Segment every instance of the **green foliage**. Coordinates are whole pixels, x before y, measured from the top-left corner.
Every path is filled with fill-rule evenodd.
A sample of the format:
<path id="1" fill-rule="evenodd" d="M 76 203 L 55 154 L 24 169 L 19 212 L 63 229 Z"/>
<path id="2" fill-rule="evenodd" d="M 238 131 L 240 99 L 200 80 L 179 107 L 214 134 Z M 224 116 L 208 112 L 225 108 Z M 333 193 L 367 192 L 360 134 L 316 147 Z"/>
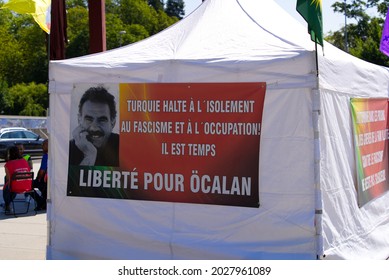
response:
<path id="1" fill-rule="evenodd" d="M 6 108 L 5 99 L 5 95 L 6 95 L 8 91 L 8 87 L 6 82 L 0 79 L 0 114 L 4 114 L 4 109 Z"/>
<path id="2" fill-rule="evenodd" d="M 28 84 L 21 83 L 14 86 L 5 91 L 3 97 L 4 107 L 3 114 L 10 115 L 38 116 L 46 116 L 46 110 L 48 107 L 48 99 L 47 86 L 40 84 L 36 84 L 33 82 Z"/>
<path id="3" fill-rule="evenodd" d="M 19 49 L 19 44 L 13 35 L 6 26 L 0 26 L 0 79 L 4 80 L 8 84 L 13 84 L 15 80 L 17 81 L 21 79 L 23 75 L 22 70 L 21 72 L 22 66 L 22 61 L 23 55 Z"/>
<path id="4" fill-rule="evenodd" d="M 148 4 L 153 7 L 156 11 L 162 10 L 163 12 L 164 8 L 164 1 L 158 0 L 148 0 Z"/>
<path id="5" fill-rule="evenodd" d="M 67 32 L 68 44 L 66 47 L 66 57 L 69 58 L 76 57 L 88 54 L 89 48 L 89 30 L 88 11 L 86 7 L 80 6 L 75 6 L 67 9 Z"/>
<path id="6" fill-rule="evenodd" d="M 156 10 L 152 7 L 148 5 L 148 3 L 144 0 L 120 0 L 120 6 L 118 7 L 120 18 L 124 24 L 128 25 L 137 24 L 144 26 L 145 30 L 147 31 L 149 36 L 154 34 L 158 32 L 158 25 L 157 14 Z"/>
<path id="7" fill-rule="evenodd" d="M 88 0 L 66 0 L 66 9 L 69 10 L 71 8 L 80 7 L 87 8 L 88 6 Z"/>
<path id="8" fill-rule="evenodd" d="M 107 17 L 106 31 L 107 39 L 107 49 L 112 49 L 121 46 L 133 43 L 146 38 L 150 35 L 145 28 L 141 25 L 137 24 L 127 25 L 122 22 L 118 15 L 113 14 L 109 14 L 105 17 Z"/>
<path id="9" fill-rule="evenodd" d="M 146 38 L 166 28 L 175 23 L 178 19 L 174 17 L 169 17 L 163 10 L 163 1 L 157 0 L 153 1 L 139 0 L 106 0 L 106 42 L 108 50 L 136 42 Z M 68 44 L 66 48 L 66 58 L 76 57 L 88 54 L 89 50 L 89 26 L 87 5 L 87 1 L 83 0 L 73 0 L 67 1 L 68 33 Z"/>
<path id="10" fill-rule="evenodd" d="M 332 6 L 335 12 L 346 14 L 347 17 L 356 20 L 357 24 L 348 24 L 346 29 L 344 27 L 337 31 L 329 34 L 326 38 L 327 41 L 357 57 L 372 63 L 385 66 L 389 66 L 389 58 L 379 51 L 379 47 L 384 19 L 389 5 L 389 0 L 369 0 L 365 1 L 359 0 L 352 0 L 354 1 L 340 2 L 335 2 Z M 377 16 L 370 16 L 368 12 L 373 8 L 377 10 Z M 345 46 L 345 36 L 347 33 L 347 46 Z"/>
<path id="11" fill-rule="evenodd" d="M 20 50 L 22 54 L 23 58 L 23 79 L 18 81 L 13 81 L 12 86 L 18 82 L 22 81 L 26 83 L 32 82 L 41 83 L 47 83 L 48 78 L 48 64 L 47 43 L 48 37 L 45 32 L 42 31 L 41 28 L 30 19 L 31 25 L 25 28 L 19 30 L 20 37 L 19 42 L 20 46 Z"/>
<path id="12" fill-rule="evenodd" d="M 39 116 L 45 116 L 48 105 L 47 85 L 48 75 L 48 38 L 45 32 L 41 30 L 30 15 L 17 14 L 6 9 L 0 9 L 0 114 Z M 106 41 L 108 50 L 124 45 L 130 44 L 146 38 L 168 27 L 178 21 L 184 14 L 183 1 L 167 1 L 167 10 L 171 15 L 170 17 L 164 9 L 165 4 L 163 0 L 106 0 Z M 66 47 L 66 57 L 71 58 L 89 54 L 89 29 L 88 0 L 66 0 L 67 14 L 67 31 L 68 43 Z M 0 0 L 0 8 L 3 4 L 5 0 Z"/>
<path id="13" fill-rule="evenodd" d="M 173 17 L 168 15 L 164 12 L 160 10 L 156 13 L 158 13 L 157 17 L 158 19 L 158 23 L 159 29 L 160 31 L 172 25 L 178 21 L 179 20 L 178 17 L 173 16 Z"/>
<path id="14" fill-rule="evenodd" d="M 350 48 L 350 53 L 355 56 L 376 64 L 389 66 L 389 59 L 387 56 L 380 52 L 379 48 L 382 30 L 382 21 L 377 18 L 372 18 L 369 25 L 365 32 L 366 36 L 354 38 L 352 48 Z"/>
<path id="15" fill-rule="evenodd" d="M 389 4 L 389 0 L 379 1 L 380 0 L 375 0 L 377 11 L 382 18 L 384 18 L 385 17 L 388 10 Z"/>
<path id="16" fill-rule="evenodd" d="M 181 19 L 184 17 L 185 13 L 184 9 L 185 7 L 184 1 L 182 0 L 167 0 L 166 6 L 166 10 L 165 11 L 168 16 L 175 17 L 179 19 Z"/>
<path id="17" fill-rule="evenodd" d="M 13 14 L 8 10 L 0 9 L 0 79 L 6 81 L 8 85 L 14 85 L 21 82 L 30 82 L 34 81 L 38 83 L 47 83 L 47 64 L 46 35 L 34 21 L 30 15 L 21 15 Z"/>

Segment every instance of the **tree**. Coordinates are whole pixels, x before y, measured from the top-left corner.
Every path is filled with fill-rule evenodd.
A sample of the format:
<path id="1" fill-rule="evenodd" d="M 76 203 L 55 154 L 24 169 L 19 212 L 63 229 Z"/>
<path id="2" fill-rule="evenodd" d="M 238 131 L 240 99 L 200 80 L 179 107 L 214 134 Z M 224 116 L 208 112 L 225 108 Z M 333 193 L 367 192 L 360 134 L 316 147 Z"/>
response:
<path id="1" fill-rule="evenodd" d="M 158 24 L 158 28 L 160 31 L 170 26 L 178 21 L 178 18 L 176 17 L 172 17 L 167 15 L 164 11 L 160 10 L 157 12 Z"/>
<path id="2" fill-rule="evenodd" d="M 156 11 L 163 10 L 164 8 L 164 1 L 162 0 L 148 0 L 148 4 L 153 7 Z"/>
<path id="3" fill-rule="evenodd" d="M 28 84 L 21 83 L 14 86 L 4 93 L 6 94 L 3 96 L 5 107 L 4 114 L 11 115 L 38 116 L 46 116 L 46 110 L 48 107 L 48 101 L 47 86 L 40 84 L 36 84 L 33 82 Z"/>
<path id="4" fill-rule="evenodd" d="M 48 79 L 48 38 L 45 32 L 41 30 L 30 15 L 14 13 L 7 9 L 0 9 L 0 113 L 3 114 L 44 116 L 48 105 L 47 83 Z M 178 17 L 167 15 L 163 8 L 164 0 L 106 0 L 106 20 L 107 50 L 127 44 L 133 43 L 146 38 L 164 29 L 178 21 Z M 66 50 L 66 57 L 71 58 L 89 54 L 89 41 L 88 0 L 66 0 L 68 29 L 67 27 L 68 42 Z M 4 4 L 4 0 L 0 0 L 0 7 Z M 177 15 L 182 15 L 183 13 L 178 10 Z"/>
<path id="5" fill-rule="evenodd" d="M 12 11 L 0 9 L 0 76 L 9 86 L 22 82 L 28 83 L 34 81 L 38 83 L 47 83 L 47 55 L 46 36 L 45 32 L 41 30 L 30 15 L 25 15 L 13 14 Z"/>
<path id="6" fill-rule="evenodd" d="M 24 79 L 17 81 L 18 83 L 22 82 L 27 83 L 33 82 L 46 84 L 48 80 L 48 49 L 47 44 L 48 36 L 36 23 L 31 20 L 31 24 L 26 28 L 21 29 L 19 33 L 19 43 L 21 50 L 23 54 L 23 67 Z"/>
<path id="7" fill-rule="evenodd" d="M 5 101 L 5 97 L 8 91 L 8 87 L 6 82 L 0 79 L 0 114 L 4 114 L 6 107 Z"/>
<path id="8" fill-rule="evenodd" d="M 22 79 L 23 73 L 21 70 L 22 68 L 22 54 L 19 48 L 19 43 L 16 39 L 14 35 L 10 32 L 11 28 L 10 24 L 6 24 L 0 25 L 0 46 L 1 44 L 0 53 L 0 79 L 6 82 L 8 85 L 13 84 Z M 0 20 L 4 14 L 4 10 L 0 10 Z"/>
<path id="9" fill-rule="evenodd" d="M 87 8 L 88 6 L 88 0 L 66 0 L 66 8 L 67 10 L 73 8 L 78 7 L 82 7 Z"/>
<path id="10" fill-rule="evenodd" d="M 175 17 L 179 19 L 182 19 L 185 15 L 185 9 L 184 11 L 185 5 L 183 0 L 167 0 L 166 8 L 165 11 L 168 16 Z"/>
<path id="11" fill-rule="evenodd" d="M 385 55 L 379 51 L 382 28 L 382 20 L 377 18 L 373 18 L 370 22 L 367 30 L 366 31 L 365 36 L 354 38 L 353 46 L 350 50 L 350 54 L 376 64 L 389 66 L 389 58 Z"/>
<path id="12" fill-rule="evenodd" d="M 332 5 L 334 12 L 345 14 L 349 18 L 355 19 L 357 23 L 347 25 L 346 29 L 344 27 L 338 31 L 329 34 L 326 38 L 326 40 L 338 47 L 349 52 L 351 54 L 366 61 L 385 66 L 389 66 L 389 58 L 379 51 L 379 47 L 384 19 L 389 2 L 389 0 L 370 0 L 366 1 L 358 0 L 354 0 L 350 2 L 352 3 L 336 2 Z M 377 8 L 378 16 L 371 17 L 367 12 L 370 8 Z M 345 35 L 347 31 L 347 47 L 345 44 Z"/>
<path id="13" fill-rule="evenodd" d="M 145 0 L 120 0 L 120 6 L 118 7 L 120 18 L 124 24 L 128 25 L 137 24 L 144 26 L 145 30 L 148 32 L 148 36 L 152 35 L 158 32 L 158 26 L 157 13 L 154 8 L 149 6 Z"/>
<path id="14" fill-rule="evenodd" d="M 86 7 L 80 6 L 75 6 L 67 9 L 67 17 L 68 23 L 67 30 L 68 44 L 66 48 L 66 57 L 69 58 L 76 57 L 88 54 L 89 50 L 89 30 L 88 11 Z"/>
<path id="15" fill-rule="evenodd" d="M 147 38 L 149 35 L 146 29 L 142 25 L 136 24 L 127 25 L 123 23 L 119 16 L 115 14 L 107 14 L 106 30 L 107 38 L 107 49 L 111 49 L 116 48 L 120 46 L 136 42 L 143 39 Z"/>

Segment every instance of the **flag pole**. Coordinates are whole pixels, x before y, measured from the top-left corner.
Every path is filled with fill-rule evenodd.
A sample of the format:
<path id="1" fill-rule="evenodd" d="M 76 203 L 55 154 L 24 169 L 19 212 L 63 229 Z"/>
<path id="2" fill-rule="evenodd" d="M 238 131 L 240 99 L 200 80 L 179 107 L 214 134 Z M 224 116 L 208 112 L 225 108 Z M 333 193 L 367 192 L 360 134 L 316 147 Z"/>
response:
<path id="1" fill-rule="evenodd" d="M 316 69 L 316 76 L 319 77 L 319 73 L 318 58 L 318 54 L 317 43 L 315 39 L 315 53 Z M 315 34 L 315 38 L 316 40 L 316 36 Z"/>
<path id="2" fill-rule="evenodd" d="M 320 169 L 321 156 L 320 155 L 320 131 L 319 127 L 320 117 L 320 104 L 319 79 L 319 64 L 318 59 L 317 38 L 315 33 L 315 53 L 316 75 L 316 88 L 312 89 L 312 101 L 313 99 L 312 110 L 313 131 L 314 139 L 314 170 L 315 204 L 315 224 L 316 240 L 315 244 L 316 248 L 316 259 L 322 259 L 323 254 L 322 215 L 323 211 L 321 186 Z"/>
<path id="3" fill-rule="evenodd" d="M 323 46 L 322 17 L 322 11 L 321 4 L 322 0 L 297 0 L 296 9 L 298 12 L 305 20 L 308 24 L 308 32 L 310 35 L 311 39 L 315 44 L 315 70 L 311 70 L 316 72 L 316 84 L 312 90 L 312 117 L 314 141 L 314 175 L 315 185 L 314 183 L 315 191 L 315 223 L 316 255 L 317 259 L 321 259 L 323 255 L 322 215 L 323 211 L 321 188 L 320 169 L 321 158 L 320 153 L 320 131 L 319 127 L 321 106 L 320 105 L 319 76 L 319 63 L 317 46 L 318 42 Z M 320 6 L 316 5 L 320 3 Z M 320 35 L 319 39 L 317 35 Z"/>

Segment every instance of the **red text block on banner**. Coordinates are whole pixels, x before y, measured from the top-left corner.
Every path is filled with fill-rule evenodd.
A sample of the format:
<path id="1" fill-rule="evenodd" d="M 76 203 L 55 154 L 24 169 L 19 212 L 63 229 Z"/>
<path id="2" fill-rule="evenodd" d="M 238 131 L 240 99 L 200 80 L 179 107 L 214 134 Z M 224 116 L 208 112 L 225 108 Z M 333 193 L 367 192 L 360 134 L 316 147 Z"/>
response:
<path id="1" fill-rule="evenodd" d="M 258 186 L 259 154 L 262 116 L 266 87 L 265 83 L 202 83 L 198 84 L 120 84 L 120 169 L 136 172 L 136 184 L 133 188 L 131 198 L 136 199 L 178 202 L 197 203 L 254 207 L 259 207 Z"/>

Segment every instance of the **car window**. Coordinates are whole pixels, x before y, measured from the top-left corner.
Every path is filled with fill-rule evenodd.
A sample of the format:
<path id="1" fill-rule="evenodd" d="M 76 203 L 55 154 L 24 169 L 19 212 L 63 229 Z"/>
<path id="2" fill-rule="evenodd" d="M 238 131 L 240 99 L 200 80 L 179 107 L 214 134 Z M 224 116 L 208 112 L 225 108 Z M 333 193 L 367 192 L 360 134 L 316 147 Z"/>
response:
<path id="1" fill-rule="evenodd" d="M 25 136 L 23 132 L 21 131 L 13 131 L 8 134 L 10 134 L 9 138 L 14 138 L 15 140 L 15 138 L 19 139 L 21 138 L 25 138 Z"/>
<path id="2" fill-rule="evenodd" d="M 28 131 L 24 131 L 24 133 L 25 137 L 23 138 L 36 139 L 38 135 L 35 134 L 35 133 Z"/>
<path id="3" fill-rule="evenodd" d="M 1 139 L 9 139 L 10 137 L 10 133 L 6 133 L 8 132 L 4 133 L 1 135 Z"/>

